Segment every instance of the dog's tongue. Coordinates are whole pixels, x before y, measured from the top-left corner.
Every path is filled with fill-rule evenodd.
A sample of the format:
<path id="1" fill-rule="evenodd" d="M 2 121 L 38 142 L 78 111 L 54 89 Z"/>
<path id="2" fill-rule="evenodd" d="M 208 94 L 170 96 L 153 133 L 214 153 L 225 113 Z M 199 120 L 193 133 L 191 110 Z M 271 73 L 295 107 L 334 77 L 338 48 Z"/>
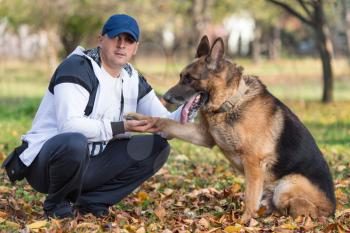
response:
<path id="1" fill-rule="evenodd" d="M 194 95 L 185 105 L 182 109 L 181 113 L 180 122 L 183 124 L 188 122 L 188 120 L 189 110 L 195 100 L 197 95 Z"/>

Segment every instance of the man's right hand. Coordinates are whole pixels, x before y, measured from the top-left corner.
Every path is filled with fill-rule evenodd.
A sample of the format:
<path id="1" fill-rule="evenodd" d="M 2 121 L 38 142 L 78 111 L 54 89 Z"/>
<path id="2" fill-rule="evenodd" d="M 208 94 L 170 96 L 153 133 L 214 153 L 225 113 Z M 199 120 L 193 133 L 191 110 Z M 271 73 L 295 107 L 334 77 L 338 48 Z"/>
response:
<path id="1" fill-rule="evenodd" d="M 159 131 L 155 126 L 155 125 L 157 118 L 152 119 L 154 120 L 125 120 L 124 122 L 124 126 L 125 132 L 143 132 L 154 133 Z"/>

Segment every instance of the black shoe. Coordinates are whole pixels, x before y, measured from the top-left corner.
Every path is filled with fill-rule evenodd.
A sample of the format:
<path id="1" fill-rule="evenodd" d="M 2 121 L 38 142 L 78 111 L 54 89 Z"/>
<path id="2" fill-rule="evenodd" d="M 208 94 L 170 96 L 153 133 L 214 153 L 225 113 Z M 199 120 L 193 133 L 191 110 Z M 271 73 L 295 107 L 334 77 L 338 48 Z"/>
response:
<path id="1" fill-rule="evenodd" d="M 29 146 L 26 142 L 22 142 L 24 143 L 20 146 L 14 149 L 14 151 L 8 155 L 8 156 L 3 162 L 1 167 L 5 169 L 10 180 L 13 183 L 18 180 L 18 181 L 24 179 L 27 173 L 28 169 L 28 167 L 23 163 L 19 157 L 22 152 Z"/>
<path id="2" fill-rule="evenodd" d="M 45 216 L 47 219 L 52 218 L 57 219 L 70 218 L 74 218 L 73 208 L 72 208 L 71 204 L 67 201 L 63 201 L 62 203 L 56 204 L 51 205 L 49 209 L 45 209 L 45 206 L 44 208 Z M 46 202 L 45 204 L 47 204 Z"/>
<path id="3" fill-rule="evenodd" d="M 107 217 L 109 213 L 109 208 L 107 205 L 103 204 L 89 204 L 87 205 L 83 205 L 77 206 L 75 207 L 81 215 L 92 214 L 96 217 L 101 218 Z"/>

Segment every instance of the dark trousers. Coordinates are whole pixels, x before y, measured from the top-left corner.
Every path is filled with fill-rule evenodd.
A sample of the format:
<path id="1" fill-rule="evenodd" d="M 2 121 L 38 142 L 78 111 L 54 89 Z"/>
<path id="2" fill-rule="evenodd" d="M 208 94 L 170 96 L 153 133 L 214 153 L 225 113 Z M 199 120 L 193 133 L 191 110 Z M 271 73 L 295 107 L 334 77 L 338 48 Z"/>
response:
<path id="1" fill-rule="evenodd" d="M 62 133 L 50 139 L 46 142 L 36 158 L 29 168 L 29 172 L 26 178 L 30 185 L 37 191 L 48 194 L 44 204 L 44 209 L 49 209 L 54 205 L 65 201 L 69 201 L 78 205 L 100 204 L 108 206 L 115 204 L 130 193 L 158 171 L 167 160 L 170 150 L 170 146 L 166 140 L 157 135 L 138 135 L 134 136 L 129 139 L 115 140 L 108 143 L 104 151 L 100 154 L 93 157 L 89 157 L 86 137 L 78 133 Z"/>

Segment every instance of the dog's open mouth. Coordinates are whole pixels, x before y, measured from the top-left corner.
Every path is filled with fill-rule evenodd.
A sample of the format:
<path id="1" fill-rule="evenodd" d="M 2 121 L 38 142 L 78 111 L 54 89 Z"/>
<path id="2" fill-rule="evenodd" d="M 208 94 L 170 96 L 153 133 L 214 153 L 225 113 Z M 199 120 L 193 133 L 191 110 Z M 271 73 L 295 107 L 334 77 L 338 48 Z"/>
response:
<path id="1" fill-rule="evenodd" d="M 181 117 L 180 121 L 181 123 L 185 123 L 188 122 L 189 119 L 193 119 L 193 118 L 200 107 L 204 105 L 207 100 L 208 96 L 207 94 L 203 92 L 199 92 L 192 96 L 190 100 L 186 102 L 181 112 Z"/>

